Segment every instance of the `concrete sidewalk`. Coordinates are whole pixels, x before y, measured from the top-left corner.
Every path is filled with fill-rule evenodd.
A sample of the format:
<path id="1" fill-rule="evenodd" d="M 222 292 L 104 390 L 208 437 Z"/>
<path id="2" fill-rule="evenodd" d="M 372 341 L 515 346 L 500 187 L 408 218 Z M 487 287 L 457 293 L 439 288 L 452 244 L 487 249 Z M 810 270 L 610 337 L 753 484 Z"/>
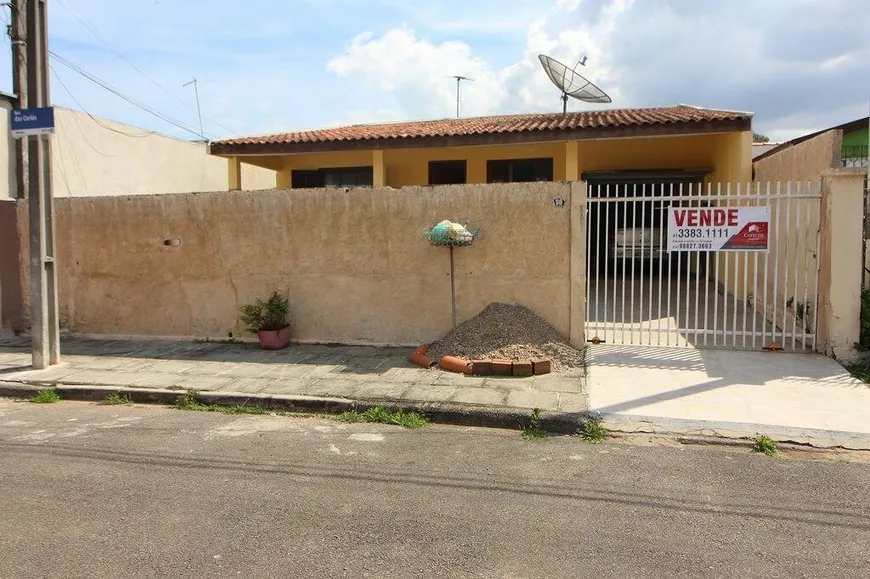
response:
<path id="1" fill-rule="evenodd" d="M 392 348 L 294 345 L 282 351 L 263 351 L 256 344 L 207 342 L 98 340 L 66 337 L 62 342 L 62 364 L 42 371 L 31 369 L 30 342 L 24 338 L 0 336 L 0 381 L 15 384 L 130 387 L 241 394 L 318 396 L 355 401 L 405 403 L 427 408 L 447 404 L 469 408 L 510 409 L 530 412 L 533 407 L 546 412 L 578 415 L 588 410 L 582 371 L 525 378 L 473 377 L 415 367 L 406 361 L 412 349 Z"/>
<path id="2" fill-rule="evenodd" d="M 763 433 L 777 440 L 807 443 L 817 446 L 841 446 L 854 449 L 870 449 L 870 386 L 854 378 L 835 361 L 817 354 L 775 353 L 683 348 L 659 348 L 603 345 L 589 348 L 587 380 L 590 396 L 590 410 L 599 413 L 609 427 L 625 431 L 740 436 L 753 436 Z"/>

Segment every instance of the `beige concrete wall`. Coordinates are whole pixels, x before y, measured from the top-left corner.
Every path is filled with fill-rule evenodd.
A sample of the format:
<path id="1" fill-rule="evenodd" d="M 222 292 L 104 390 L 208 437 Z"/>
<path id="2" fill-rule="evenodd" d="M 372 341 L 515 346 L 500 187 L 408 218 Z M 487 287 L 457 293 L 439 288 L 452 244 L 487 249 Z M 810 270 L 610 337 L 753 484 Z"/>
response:
<path id="1" fill-rule="evenodd" d="M 15 141 L 12 137 L 10 131 L 10 112 L 13 108 L 11 104 L 5 100 L 0 99 L 0 142 L 0 199 L 17 198 L 17 189 L 15 173 Z"/>
<path id="2" fill-rule="evenodd" d="M 839 158 L 842 145 L 842 131 L 832 130 L 821 134 L 811 139 L 784 149 L 765 158 L 753 162 L 754 179 L 759 182 L 818 181 L 824 172 L 839 165 Z"/>
<path id="3" fill-rule="evenodd" d="M 55 106 L 56 132 L 52 140 L 54 178 L 53 185 L 56 197 L 79 197 L 212 191 L 226 188 L 228 167 L 227 160 L 209 155 L 206 143 L 181 140 L 106 119 L 90 116 L 86 113 Z M 275 171 L 246 165 L 243 170 L 243 182 L 248 189 L 270 189 L 275 187 Z"/>
<path id="4" fill-rule="evenodd" d="M 371 343 L 417 344 L 435 339 L 451 329 L 449 250 L 429 246 L 424 232 L 444 218 L 482 227 L 480 238 L 471 247 L 454 250 L 459 320 L 467 320 L 493 301 L 517 302 L 533 309 L 567 335 L 571 330 L 571 312 L 581 310 L 586 297 L 571 290 L 571 185 L 553 183 L 389 189 L 301 190 L 58 199 L 57 207 L 61 325 L 76 333 L 221 337 L 242 333 L 236 308 L 276 288 L 289 293 L 295 336 L 301 340 Z M 165 246 L 164 239 L 180 238 L 179 246 Z M 565 207 L 556 208 L 552 199 L 566 198 Z M 21 224 L 20 235 L 26 236 L 26 223 Z M 582 342 L 582 329 L 572 333 Z"/>
<path id="5" fill-rule="evenodd" d="M 820 260 L 820 289 L 819 350 L 838 359 L 851 360 L 857 356 L 854 346 L 859 341 L 863 258 L 860 249 L 863 242 L 863 212 L 855 209 L 863 206 L 865 169 L 832 169 L 823 176 L 822 229 Z"/>

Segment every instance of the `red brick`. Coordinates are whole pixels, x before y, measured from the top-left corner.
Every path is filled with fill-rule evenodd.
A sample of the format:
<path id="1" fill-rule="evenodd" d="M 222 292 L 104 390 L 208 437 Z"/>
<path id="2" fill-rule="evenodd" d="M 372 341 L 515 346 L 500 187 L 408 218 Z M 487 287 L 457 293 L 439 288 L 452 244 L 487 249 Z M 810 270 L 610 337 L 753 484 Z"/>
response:
<path id="1" fill-rule="evenodd" d="M 512 364 L 511 360 L 505 359 L 494 359 L 491 361 L 492 365 L 492 374 L 498 376 L 510 376 L 512 372 Z"/>
<path id="2" fill-rule="evenodd" d="M 534 375 L 539 375 L 548 374 L 552 371 L 552 367 L 551 360 L 546 358 L 541 358 L 532 360 L 533 370 Z"/>
<path id="3" fill-rule="evenodd" d="M 512 367 L 512 375 L 516 377 L 528 377 L 533 375 L 533 366 L 531 360 L 518 360 L 513 362 Z"/>
<path id="4" fill-rule="evenodd" d="M 488 376 L 493 374 L 493 364 L 491 360 L 472 360 L 472 374 L 479 376 Z"/>

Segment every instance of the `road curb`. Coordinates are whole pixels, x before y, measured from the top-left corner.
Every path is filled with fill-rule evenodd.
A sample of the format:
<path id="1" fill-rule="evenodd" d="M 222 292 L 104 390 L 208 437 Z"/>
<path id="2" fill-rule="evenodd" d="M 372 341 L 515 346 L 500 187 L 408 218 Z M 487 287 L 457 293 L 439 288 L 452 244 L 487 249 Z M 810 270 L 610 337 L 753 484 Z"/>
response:
<path id="1" fill-rule="evenodd" d="M 838 449 L 865 451 L 870 450 L 870 433 L 849 432 L 813 429 L 765 424 L 693 420 L 662 417 L 600 413 L 591 410 L 589 414 L 602 420 L 603 425 L 611 431 L 626 434 L 651 434 L 673 436 L 679 439 L 702 439 L 709 444 L 732 444 L 736 441 L 750 441 L 762 433 L 778 443 L 824 449 Z"/>
<path id="2" fill-rule="evenodd" d="M 360 399 L 298 395 L 280 395 L 225 392 L 197 391 L 197 402 L 221 406 L 237 406 L 254 405 L 287 412 L 306 414 L 337 414 L 351 410 L 363 411 L 376 406 L 384 406 L 395 409 L 413 410 L 424 414 L 432 423 L 510 429 L 520 429 L 528 424 L 532 409 L 510 408 L 465 404 Z M 44 390 L 55 390 L 65 400 L 97 402 L 104 400 L 108 395 L 114 393 L 126 396 L 135 403 L 174 405 L 187 393 L 183 390 L 174 390 L 111 386 L 63 385 L 0 382 L 0 397 L 29 398 Z M 588 419 L 586 413 L 541 412 L 541 428 L 555 434 L 576 434 Z"/>

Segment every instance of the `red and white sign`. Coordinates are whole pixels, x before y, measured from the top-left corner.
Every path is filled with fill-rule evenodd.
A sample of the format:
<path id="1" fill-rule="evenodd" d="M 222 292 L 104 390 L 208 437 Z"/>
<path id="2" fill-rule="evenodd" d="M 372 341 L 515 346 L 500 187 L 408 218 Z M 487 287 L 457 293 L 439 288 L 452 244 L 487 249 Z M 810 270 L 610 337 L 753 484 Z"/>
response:
<path id="1" fill-rule="evenodd" d="M 669 214 L 668 252 L 697 251 L 717 252 L 722 251 L 768 251 L 769 206 L 759 207 L 692 208 L 686 207 L 672 207 Z"/>

